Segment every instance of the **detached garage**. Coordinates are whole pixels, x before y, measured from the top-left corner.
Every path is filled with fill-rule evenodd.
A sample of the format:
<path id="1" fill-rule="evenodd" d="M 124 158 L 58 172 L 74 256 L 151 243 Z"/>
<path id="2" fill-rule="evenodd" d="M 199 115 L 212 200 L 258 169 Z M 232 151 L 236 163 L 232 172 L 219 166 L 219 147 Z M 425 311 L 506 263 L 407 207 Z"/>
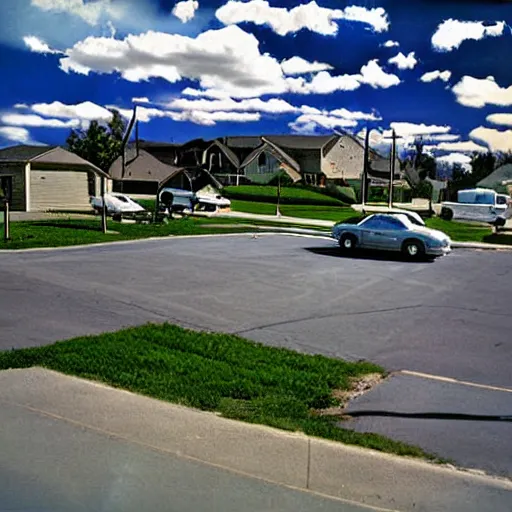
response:
<path id="1" fill-rule="evenodd" d="M 101 178 L 110 178 L 107 174 L 89 162 L 74 154 L 58 146 L 34 146 L 20 145 L 0 150 L 0 194 L 8 199 L 13 211 L 42 211 L 61 210 L 84 211 L 91 209 L 89 199 L 91 195 L 99 195 L 101 191 Z"/>

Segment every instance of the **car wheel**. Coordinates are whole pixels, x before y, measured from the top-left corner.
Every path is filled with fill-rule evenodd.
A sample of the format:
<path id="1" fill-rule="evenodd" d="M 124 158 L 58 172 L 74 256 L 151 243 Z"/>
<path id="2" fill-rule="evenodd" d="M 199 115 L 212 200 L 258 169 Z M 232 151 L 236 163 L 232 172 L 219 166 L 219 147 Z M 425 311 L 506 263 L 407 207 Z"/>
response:
<path id="1" fill-rule="evenodd" d="M 453 211 L 449 208 L 443 207 L 441 210 L 440 216 L 443 220 L 450 221 L 453 219 Z"/>
<path id="2" fill-rule="evenodd" d="M 403 243 L 402 251 L 407 258 L 415 260 L 423 258 L 425 255 L 425 246 L 421 241 L 417 240 L 409 240 Z"/>
<path id="3" fill-rule="evenodd" d="M 350 234 L 344 234 L 340 237 L 339 242 L 339 244 L 342 251 L 348 252 L 353 251 L 356 249 L 357 245 L 357 240 L 355 236 Z"/>

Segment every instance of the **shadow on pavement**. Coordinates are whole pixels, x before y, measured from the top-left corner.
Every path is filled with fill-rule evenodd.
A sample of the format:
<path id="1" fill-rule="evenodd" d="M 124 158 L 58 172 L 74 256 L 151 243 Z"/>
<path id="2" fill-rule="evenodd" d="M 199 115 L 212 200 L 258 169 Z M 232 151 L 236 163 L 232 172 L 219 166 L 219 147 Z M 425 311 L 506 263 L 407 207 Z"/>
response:
<path id="1" fill-rule="evenodd" d="M 366 417 L 370 416 L 406 418 L 417 419 L 457 420 L 468 421 L 507 422 L 512 422 L 512 415 L 480 415 L 470 414 L 448 413 L 430 412 L 408 413 L 396 412 L 380 410 L 364 410 L 359 411 L 354 411 L 343 414 L 348 418 Z"/>
<path id="2" fill-rule="evenodd" d="M 431 263 L 435 260 L 431 258 L 424 258 L 420 260 L 411 261 L 399 252 L 360 250 L 349 253 L 343 253 L 337 246 L 331 247 L 327 247 L 308 247 L 304 249 L 318 255 L 334 257 L 345 259 L 370 260 L 381 261 L 393 261 L 420 264 Z"/>

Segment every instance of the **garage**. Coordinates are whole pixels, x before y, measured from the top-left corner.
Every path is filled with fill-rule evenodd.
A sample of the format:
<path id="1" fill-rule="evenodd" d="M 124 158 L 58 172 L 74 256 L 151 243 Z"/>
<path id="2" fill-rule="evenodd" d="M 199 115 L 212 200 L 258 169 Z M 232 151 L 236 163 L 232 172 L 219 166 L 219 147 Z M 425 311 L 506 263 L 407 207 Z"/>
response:
<path id="1" fill-rule="evenodd" d="M 50 211 L 86 211 L 91 209 L 89 200 L 91 195 L 99 195 L 101 191 L 101 178 L 109 178 L 107 174 L 91 163 L 59 146 L 37 146 L 19 145 L 0 150 L 0 194 L 8 200 L 13 211 L 39 212 Z"/>

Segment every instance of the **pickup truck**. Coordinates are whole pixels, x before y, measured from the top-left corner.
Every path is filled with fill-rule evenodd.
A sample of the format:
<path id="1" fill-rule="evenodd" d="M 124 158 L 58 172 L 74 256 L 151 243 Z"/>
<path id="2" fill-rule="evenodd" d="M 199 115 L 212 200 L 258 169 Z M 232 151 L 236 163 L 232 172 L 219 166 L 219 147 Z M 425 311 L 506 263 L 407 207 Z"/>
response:
<path id="1" fill-rule="evenodd" d="M 512 198 L 504 194 L 499 194 L 491 189 L 476 188 L 463 190 L 458 191 L 457 202 L 441 202 L 441 208 L 440 217 L 445 220 L 463 220 L 476 221 L 488 223 L 500 228 L 505 225 L 507 219 L 512 218 Z"/>

